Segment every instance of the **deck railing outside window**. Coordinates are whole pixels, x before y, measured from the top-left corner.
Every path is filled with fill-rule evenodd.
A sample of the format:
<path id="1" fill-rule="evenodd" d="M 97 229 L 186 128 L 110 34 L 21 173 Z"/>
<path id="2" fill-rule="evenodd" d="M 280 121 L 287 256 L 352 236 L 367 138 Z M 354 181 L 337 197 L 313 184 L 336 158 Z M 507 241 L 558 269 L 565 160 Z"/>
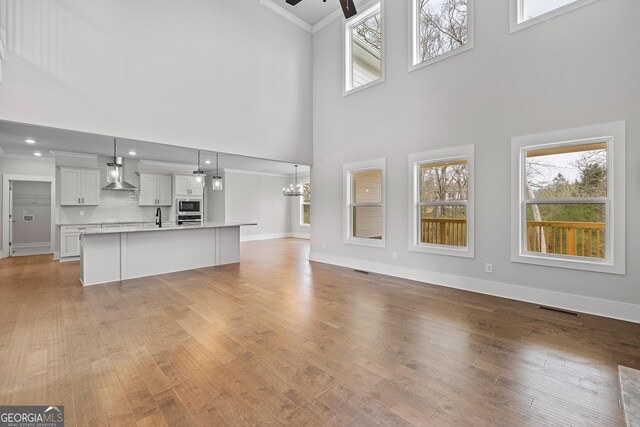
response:
<path id="1" fill-rule="evenodd" d="M 596 258 L 605 258 L 605 222 L 573 222 L 539 221 L 527 221 L 527 251 L 532 252 Z"/>
<path id="2" fill-rule="evenodd" d="M 466 239 L 467 219 L 432 218 L 423 218 L 421 224 L 421 243 L 426 244 L 436 244 L 452 246 L 458 246 L 462 247 L 466 246 L 467 238 Z"/>

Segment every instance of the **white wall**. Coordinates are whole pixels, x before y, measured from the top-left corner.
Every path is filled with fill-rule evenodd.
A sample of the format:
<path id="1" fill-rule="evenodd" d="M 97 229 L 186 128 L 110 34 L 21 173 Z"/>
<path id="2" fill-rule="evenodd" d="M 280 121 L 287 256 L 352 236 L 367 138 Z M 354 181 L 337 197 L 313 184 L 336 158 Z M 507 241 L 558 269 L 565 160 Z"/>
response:
<path id="1" fill-rule="evenodd" d="M 55 177 L 55 163 L 46 159 L 38 160 L 18 158 L 19 157 L 0 157 L 0 175 L 18 175 L 52 177 Z M 0 225 L 0 248 L 3 244 L 3 227 Z M 0 210 L 0 224 L 4 225 L 5 219 L 2 210 Z M 2 200 L 2 193 L 3 191 L 0 185 L 0 200 Z M 2 252 L 5 248 L 1 248 Z"/>
<path id="2" fill-rule="evenodd" d="M 248 227 L 241 227 L 241 239 L 246 240 L 263 238 L 284 237 L 291 232 L 291 199 L 282 195 L 282 188 L 289 185 L 293 179 L 286 176 L 273 175 L 250 172 L 225 170 L 224 180 L 225 192 L 225 221 L 230 222 L 254 222 L 259 225 Z"/>
<path id="3" fill-rule="evenodd" d="M 640 56 L 636 54 L 640 42 L 639 26 L 640 4 L 637 0 L 599 1 L 514 34 L 509 33 L 508 1 L 476 1 L 476 48 L 409 74 L 408 70 L 408 1 L 386 2 L 386 82 L 343 98 L 341 76 L 341 20 L 336 20 L 314 35 L 314 133 L 312 258 L 353 266 L 367 267 L 381 271 L 530 300 L 540 300 L 640 321 L 640 264 L 628 262 L 626 277 L 510 263 L 510 138 L 514 136 L 627 119 L 627 258 L 631 261 L 640 257 L 640 222 L 633 220 L 640 204 Z M 465 259 L 408 252 L 408 154 L 436 148 L 476 143 L 476 259 Z M 343 163 L 386 157 L 387 161 L 387 249 L 360 247 L 342 244 L 343 211 L 342 168 Z M 484 263 L 493 263 L 494 274 L 484 274 Z M 572 295 L 555 295 L 543 291 L 556 291 Z M 393 260 L 393 252 L 398 251 L 398 261 Z M 614 301 L 637 305 L 610 304 Z M 614 313 L 621 306 L 626 312 Z"/>
<path id="4" fill-rule="evenodd" d="M 310 164 L 312 160 L 311 35 L 254 0 L 138 0 L 134 2 L 123 0 L 71 0 L 51 1 L 29 0 L 0 0 L 0 11 L 8 10 L 8 52 L 4 62 L 0 90 L 0 119 L 258 157 Z"/>
<path id="5" fill-rule="evenodd" d="M 211 180 L 208 176 L 206 196 L 206 219 L 210 222 L 225 222 L 225 215 L 226 177 L 224 171 L 219 171 L 219 175 L 223 178 L 223 190 L 212 190 Z"/>
<path id="6" fill-rule="evenodd" d="M 14 219 L 12 240 L 14 247 L 26 247 L 33 244 L 44 243 L 50 247 L 51 235 L 51 182 L 23 181 L 14 181 L 13 186 L 13 219 Z M 33 215 L 33 221 L 28 222 L 24 221 L 24 215 Z"/>

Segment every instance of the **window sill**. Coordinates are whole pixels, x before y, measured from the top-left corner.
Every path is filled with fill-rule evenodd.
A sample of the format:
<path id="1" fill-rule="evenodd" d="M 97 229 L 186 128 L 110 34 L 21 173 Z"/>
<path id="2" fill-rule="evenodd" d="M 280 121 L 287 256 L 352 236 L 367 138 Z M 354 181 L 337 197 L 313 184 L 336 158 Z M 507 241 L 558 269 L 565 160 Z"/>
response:
<path id="1" fill-rule="evenodd" d="M 306 228 L 310 228 L 311 226 L 311 224 L 299 224 L 300 227 Z"/>
<path id="2" fill-rule="evenodd" d="M 622 275 L 626 275 L 626 270 L 624 262 L 620 263 L 615 263 L 610 260 L 591 261 L 578 258 L 538 255 L 527 253 L 516 255 L 512 255 L 511 262 L 543 266 L 594 272 Z"/>
<path id="3" fill-rule="evenodd" d="M 409 72 L 412 72 L 429 66 L 436 63 L 447 59 L 462 53 L 466 52 L 474 47 L 473 41 L 469 40 L 466 45 L 455 49 L 446 53 L 440 55 L 434 58 L 429 59 L 419 63 L 413 63 L 413 59 L 410 59 Z"/>
<path id="4" fill-rule="evenodd" d="M 514 33 L 561 15 L 569 12 L 596 1 L 598 0 L 578 0 L 538 16 L 519 23 L 517 17 L 517 5 L 514 4 L 512 0 L 512 6 L 510 26 L 510 33 Z"/>
<path id="5" fill-rule="evenodd" d="M 379 240 L 377 239 L 355 238 L 345 238 L 342 243 L 354 245 L 373 247 L 380 248 L 386 248 L 386 243 L 384 239 Z"/>
<path id="6" fill-rule="evenodd" d="M 384 76 L 374 81 L 373 81 L 361 86 L 347 90 L 343 88 L 343 97 L 349 96 L 350 95 L 367 89 L 371 87 L 375 86 L 384 82 L 385 80 Z"/>
<path id="7" fill-rule="evenodd" d="M 425 253 L 448 256 L 451 256 L 467 258 L 475 258 L 474 249 L 469 247 L 463 248 L 458 247 L 443 245 L 418 245 L 411 243 L 408 248 L 409 252 Z"/>

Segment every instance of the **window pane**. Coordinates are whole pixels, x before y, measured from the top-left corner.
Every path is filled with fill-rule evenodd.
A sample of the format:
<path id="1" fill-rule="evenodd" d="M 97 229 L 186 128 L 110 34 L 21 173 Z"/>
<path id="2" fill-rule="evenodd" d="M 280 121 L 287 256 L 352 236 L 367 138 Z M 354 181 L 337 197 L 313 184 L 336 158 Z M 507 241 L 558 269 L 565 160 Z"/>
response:
<path id="1" fill-rule="evenodd" d="M 457 200 L 467 200 L 468 180 L 468 166 L 466 160 L 458 160 L 456 161 L 450 161 L 434 163 L 429 163 L 420 165 L 419 175 L 420 183 L 420 202 L 444 201 Z"/>
<path id="2" fill-rule="evenodd" d="M 527 209 L 527 225 L 526 248 L 530 252 L 601 258 L 605 258 L 605 204 L 528 204 Z"/>
<path id="3" fill-rule="evenodd" d="M 381 206 L 361 206 L 359 207 L 353 207 L 353 237 L 382 240 L 382 224 L 383 218 Z"/>
<path id="4" fill-rule="evenodd" d="M 311 183 L 303 183 L 302 186 L 303 191 L 303 195 L 302 202 L 305 203 L 311 203 L 310 184 Z"/>
<path id="5" fill-rule="evenodd" d="M 526 199 L 582 198 L 607 197 L 607 150 L 606 143 L 597 143 L 571 147 L 559 147 L 529 151 L 527 153 L 525 169 L 526 175 Z"/>
<path id="6" fill-rule="evenodd" d="M 352 78 L 351 87 L 356 88 L 381 78 L 381 28 L 380 26 L 381 16 L 379 12 L 352 28 L 351 32 L 352 44 L 351 48 L 352 58 Z"/>
<path id="7" fill-rule="evenodd" d="M 310 214 L 311 216 L 310 205 L 308 204 L 303 204 L 303 224 L 311 225 L 310 224 Z"/>
<path id="8" fill-rule="evenodd" d="M 467 6 L 467 0 L 417 0 L 418 12 L 418 35 L 419 39 L 418 62 L 423 62 L 463 46 L 467 43 L 468 37 Z"/>
<path id="9" fill-rule="evenodd" d="M 353 173 L 353 186 L 354 192 L 353 199 L 353 203 L 382 203 L 382 170 L 378 169 L 370 170 Z"/>
<path id="10" fill-rule="evenodd" d="M 559 8 L 568 4 L 575 2 L 577 0 L 522 0 L 522 9 L 520 12 L 519 22 L 523 22 Z"/>
<path id="11" fill-rule="evenodd" d="M 420 243 L 436 244 L 465 247 L 467 246 L 467 237 L 466 232 L 467 228 L 466 211 L 466 206 L 422 206 L 420 210 L 421 221 L 420 226 Z"/>

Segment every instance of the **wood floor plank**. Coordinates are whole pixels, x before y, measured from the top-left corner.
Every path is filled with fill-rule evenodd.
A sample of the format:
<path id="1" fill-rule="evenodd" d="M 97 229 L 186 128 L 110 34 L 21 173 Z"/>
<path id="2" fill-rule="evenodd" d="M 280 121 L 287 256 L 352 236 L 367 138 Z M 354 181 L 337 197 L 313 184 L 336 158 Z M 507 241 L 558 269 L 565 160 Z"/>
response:
<path id="1" fill-rule="evenodd" d="M 0 404 L 64 404 L 68 426 L 311 425 L 343 426 L 374 425 L 463 426 L 624 426 L 617 375 L 618 363 L 640 369 L 640 325 L 581 314 L 574 316 L 540 309 L 535 305 L 374 274 L 364 274 L 307 260 L 308 242 L 296 238 L 242 243 L 242 263 L 82 288 L 78 281 L 79 263 L 57 263 L 49 255 L 0 260 L 0 289 L 4 306 L 0 313 Z"/>

